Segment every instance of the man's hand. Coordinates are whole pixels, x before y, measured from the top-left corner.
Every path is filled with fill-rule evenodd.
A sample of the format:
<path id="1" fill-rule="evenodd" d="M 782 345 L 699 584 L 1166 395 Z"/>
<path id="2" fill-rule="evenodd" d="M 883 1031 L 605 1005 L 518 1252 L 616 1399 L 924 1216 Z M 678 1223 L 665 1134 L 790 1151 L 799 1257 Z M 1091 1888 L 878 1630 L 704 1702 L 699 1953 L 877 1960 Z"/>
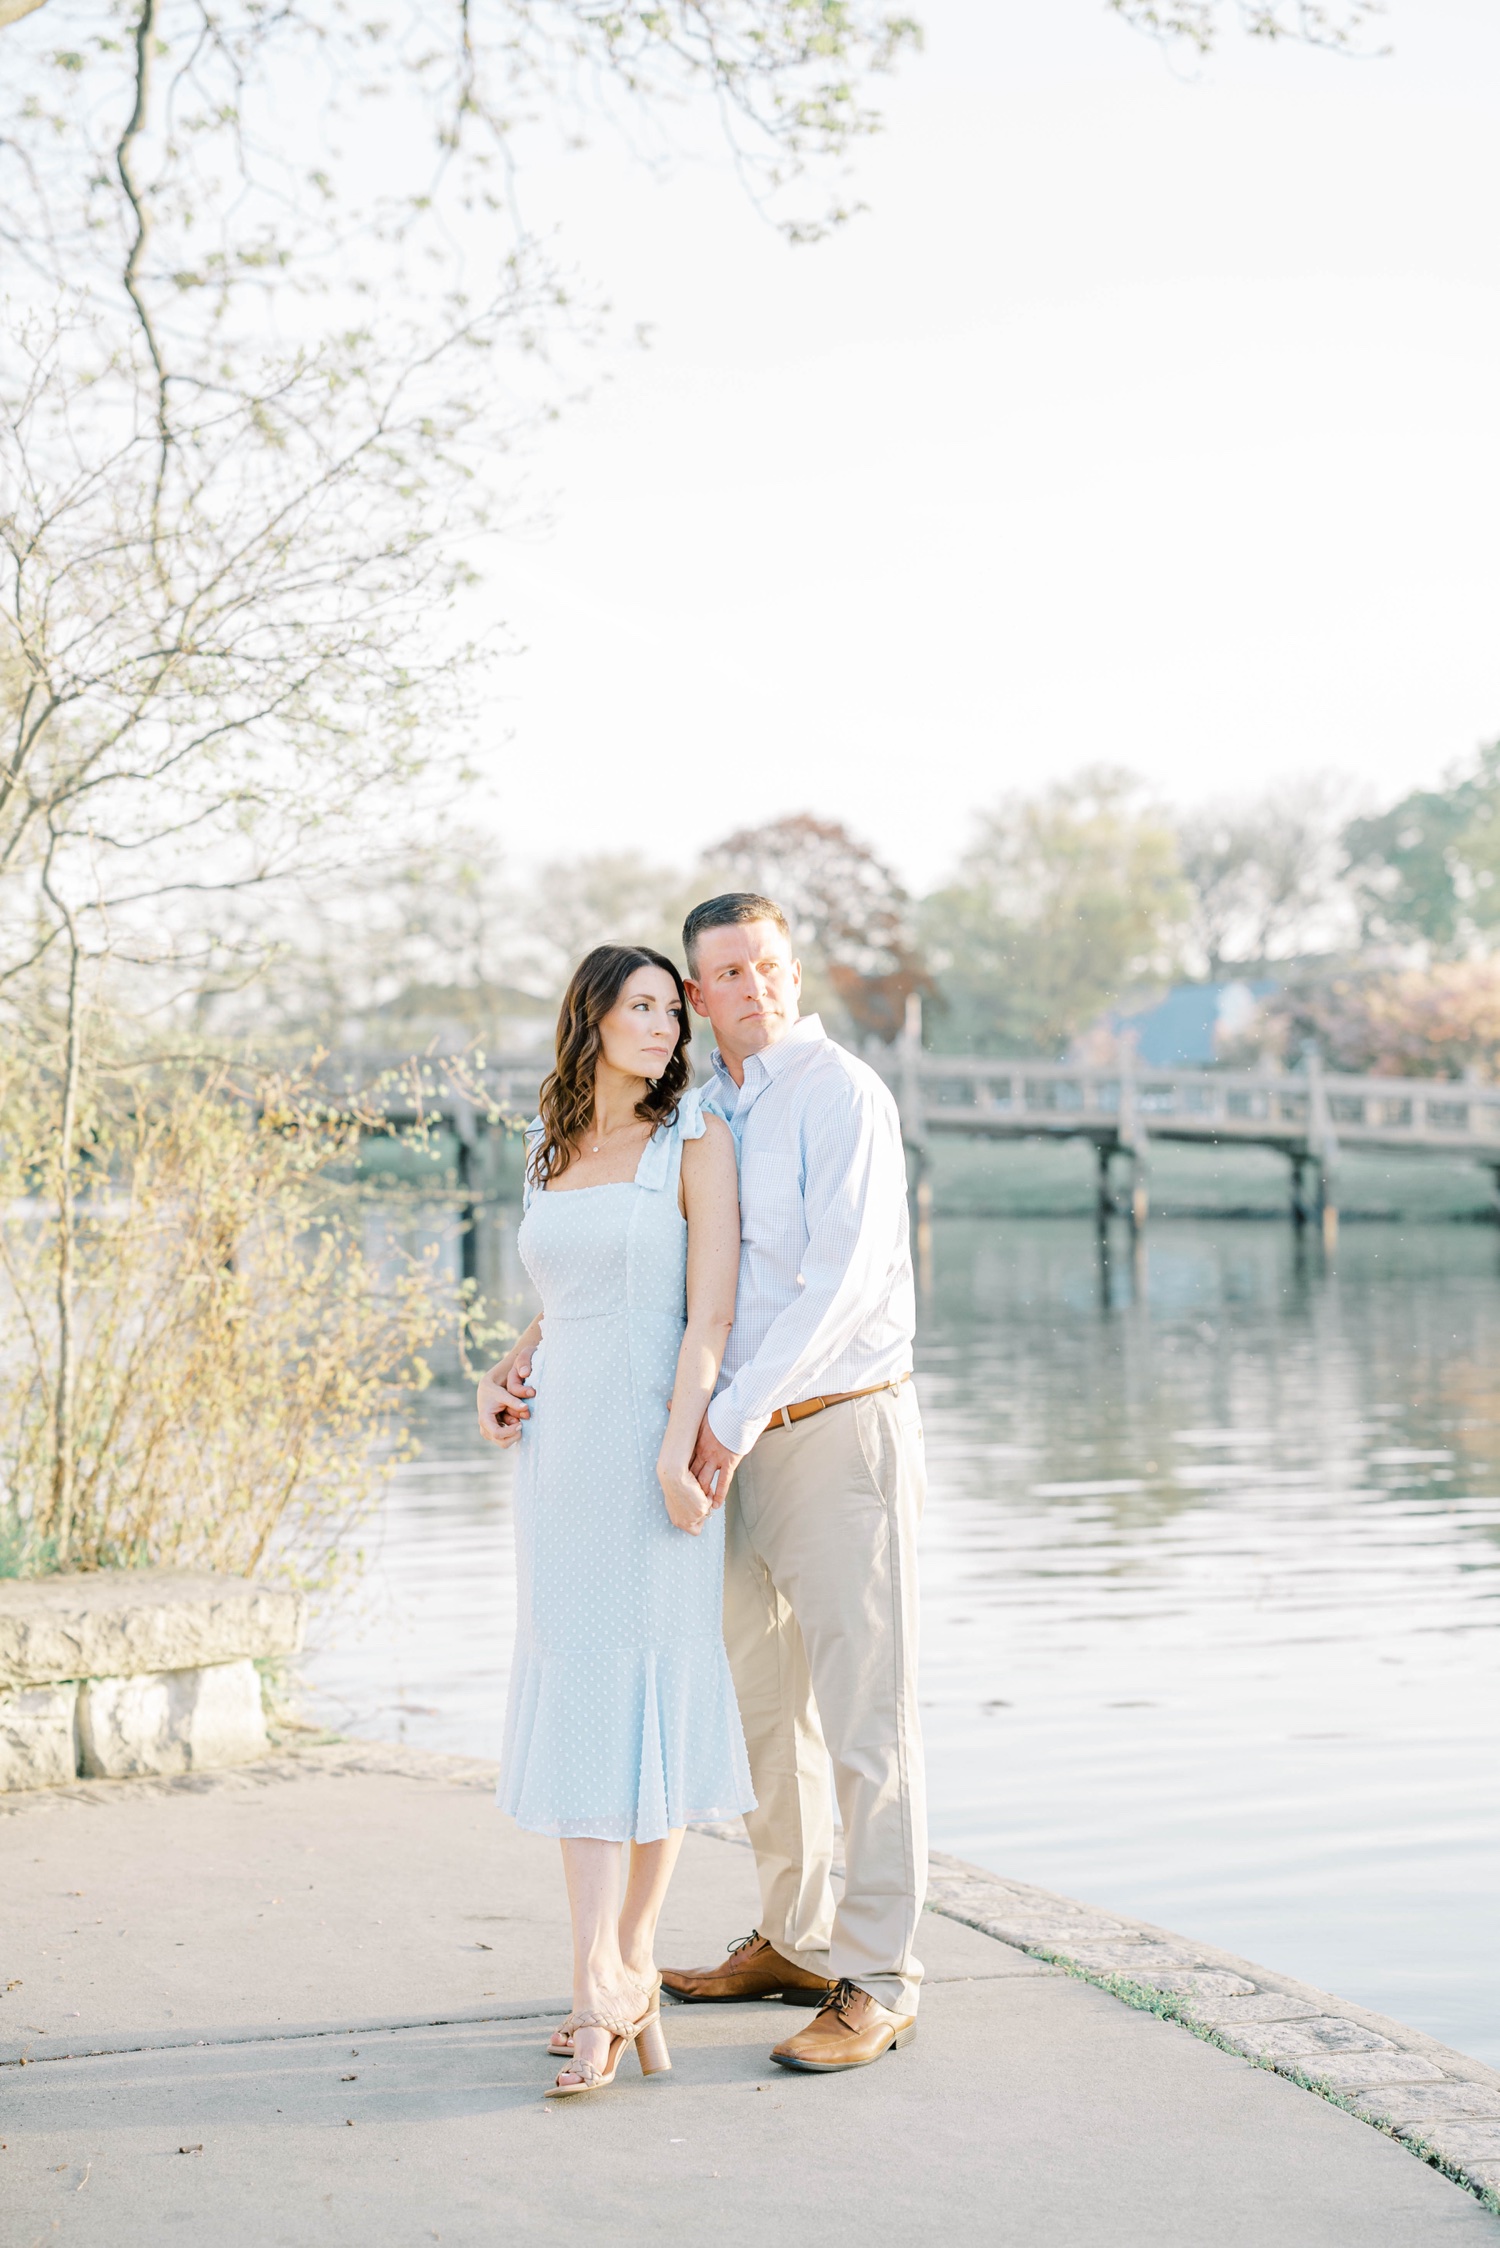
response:
<path id="1" fill-rule="evenodd" d="M 690 1467 L 691 1475 L 704 1492 L 708 1493 L 713 1507 L 723 1506 L 732 1477 L 743 1455 L 730 1452 L 714 1434 L 705 1415 L 700 1427 Z"/>
<path id="2" fill-rule="evenodd" d="M 525 1400 L 534 1396 L 534 1389 L 529 1386 L 533 1353 L 532 1347 L 526 1347 L 507 1360 L 502 1360 L 481 1378 L 478 1388 L 477 1405 L 480 1430 L 486 1440 L 503 1448 L 519 1442 L 524 1423 L 530 1416 Z"/>

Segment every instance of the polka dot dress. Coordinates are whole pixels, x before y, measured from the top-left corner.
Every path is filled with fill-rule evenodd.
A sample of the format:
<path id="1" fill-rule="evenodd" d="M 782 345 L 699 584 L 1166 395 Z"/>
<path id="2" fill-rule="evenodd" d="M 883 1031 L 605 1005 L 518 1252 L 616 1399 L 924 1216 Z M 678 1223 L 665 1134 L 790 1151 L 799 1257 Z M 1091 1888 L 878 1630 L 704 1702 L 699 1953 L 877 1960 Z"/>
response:
<path id="1" fill-rule="evenodd" d="M 534 1358 L 532 1411 L 521 1438 L 514 1507 L 517 1548 L 517 1632 L 498 1800 L 523 1828 L 549 1835 L 652 1842 L 690 1821 L 728 1817 L 755 1806 L 742 1732 L 722 1638 L 723 1515 L 717 1511 L 697 1538 L 672 1527 L 655 1474 L 686 1319 L 686 1227 L 677 1202 L 682 1143 L 706 1130 L 699 1095 L 689 1091 L 675 1121 L 648 1142 L 634 1182 L 528 1195 L 518 1246 L 543 1302 L 544 1339 Z"/>

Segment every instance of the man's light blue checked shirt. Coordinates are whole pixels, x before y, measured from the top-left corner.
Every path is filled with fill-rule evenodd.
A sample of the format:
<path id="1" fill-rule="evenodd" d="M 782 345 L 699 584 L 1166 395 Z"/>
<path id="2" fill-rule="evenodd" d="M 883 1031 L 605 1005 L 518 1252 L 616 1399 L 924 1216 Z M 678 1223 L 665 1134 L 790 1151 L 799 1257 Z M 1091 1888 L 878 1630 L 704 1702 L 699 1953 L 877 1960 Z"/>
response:
<path id="1" fill-rule="evenodd" d="M 871 1388 L 911 1370 L 916 1302 L 909 1246 L 906 1167 L 896 1103 L 875 1070 L 826 1036 L 818 1016 L 795 1023 L 785 1039 L 746 1060 L 743 1087 L 736 1087 L 717 1052 L 705 1099 L 728 1123 L 739 1147 L 742 1247 L 734 1323 L 708 1419 L 715 1436 L 737 1455 L 748 1452 L 777 1408 L 823 1394 Z"/>

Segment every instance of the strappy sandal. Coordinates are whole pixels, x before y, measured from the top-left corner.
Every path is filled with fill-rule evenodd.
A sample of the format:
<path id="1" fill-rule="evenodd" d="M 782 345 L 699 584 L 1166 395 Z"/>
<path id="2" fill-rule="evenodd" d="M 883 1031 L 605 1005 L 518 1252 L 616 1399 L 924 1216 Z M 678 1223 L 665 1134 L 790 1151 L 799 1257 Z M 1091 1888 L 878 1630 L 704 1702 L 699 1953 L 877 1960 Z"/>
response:
<path id="1" fill-rule="evenodd" d="M 571 2012 L 552 2034 L 547 2049 L 550 2055 L 560 2058 L 570 2057 L 573 2051 L 572 2032 L 579 2024 L 575 2015 Z M 658 2011 L 663 1979 L 658 1970 L 653 1985 L 637 1984 L 650 2011 Z M 654 2009 L 649 2004 L 654 1999 Z"/>
<path id="2" fill-rule="evenodd" d="M 620 2061 L 628 2047 L 635 2050 L 643 2076 L 670 2071 L 671 2063 L 659 2017 L 660 1991 L 658 1983 L 643 2014 L 630 2019 L 603 2009 L 578 2009 L 569 2018 L 575 2031 L 593 2026 L 609 2032 L 610 2040 L 604 2070 L 572 2056 L 568 2067 L 546 2091 L 544 2097 L 567 2097 L 613 2085 Z M 563 2084 L 563 2074 L 574 2075 L 579 2081 Z"/>

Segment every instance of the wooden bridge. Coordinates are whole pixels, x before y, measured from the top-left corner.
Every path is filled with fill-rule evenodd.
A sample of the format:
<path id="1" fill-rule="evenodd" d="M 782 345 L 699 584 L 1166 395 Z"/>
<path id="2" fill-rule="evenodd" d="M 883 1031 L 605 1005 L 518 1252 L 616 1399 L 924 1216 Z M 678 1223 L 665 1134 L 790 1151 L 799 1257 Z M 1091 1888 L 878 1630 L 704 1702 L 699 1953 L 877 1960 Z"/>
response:
<path id="1" fill-rule="evenodd" d="M 1045 1061 L 979 1059 L 933 1054 L 920 1046 L 920 1017 L 912 1011 L 902 1039 L 883 1069 L 901 1105 L 903 1136 L 913 1152 L 919 1213 L 931 1205 L 927 1174 L 931 1142 L 952 1134 L 994 1139 L 1082 1138 L 1097 1148 L 1100 1219 L 1120 1212 L 1142 1226 L 1148 1214 L 1150 1150 L 1153 1140 L 1269 1147 L 1287 1156 L 1290 1167 L 1290 1212 L 1295 1224 L 1318 1223 L 1328 1241 L 1336 1236 L 1338 1167 L 1341 1148 L 1467 1157 L 1490 1169 L 1500 1205 L 1500 1086 L 1427 1079 L 1366 1077 L 1326 1071 L 1314 1050 L 1293 1070 L 1154 1069 L 1126 1057 L 1115 1065 L 1097 1068 Z M 1114 1174 L 1122 1159 L 1129 1173 L 1121 1192 Z"/>
<path id="2" fill-rule="evenodd" d="M 1290 1163 L 1289 1213 L 1297 1227 L 1316 1224 L 1330 1242 L 1337 1233 L 1339 1157 L 1343 1148 L 1469 1158 L 1492 1172 L 1500 1215 L 1500 1086 L 1427 1079 L 1364 1077 L 1326 1071 L 1314 1051 L 1294 1071 L 1146 1067 L 1127 1056 L 1118 1064 L 1094 1067 L 1040 1060 L 975 1058 L 934 1053 L 922 1048 L 919 1006 L 912 1004 L 903 1036 L 890 1046 L 872 1045 L 868 1057 L 893 1087 L 912 1164 L 919 1223 L 931 1216 L 930 1153 L 935 1140 L 956 1135 L 985 1139 L 1084 1139 L 1097 1150 L 1099 1219 L 1122 1215 L 1139 1229 L 1148 1218 L 1151 1147 L 1155 1141 L 1271 1147 Z M 533 1113 L 544 1060 L 510 1056 L 451 1078 L 440 1057 L 403 1065 L 366 1055 L 329 1058 L 324 1075 L 330 1083 L 367 1085 L 384 1068 L 390 1089 L 375 1096 L 394 1129 L 420 1113 L 446 1123 L 455 1136 L 458 1186 L 464 1210 L 464 1271 L 473 1272 L 473 1224 L 482 1191 L 481 1148 L 497 1117 L 508 1130 Z"/>

